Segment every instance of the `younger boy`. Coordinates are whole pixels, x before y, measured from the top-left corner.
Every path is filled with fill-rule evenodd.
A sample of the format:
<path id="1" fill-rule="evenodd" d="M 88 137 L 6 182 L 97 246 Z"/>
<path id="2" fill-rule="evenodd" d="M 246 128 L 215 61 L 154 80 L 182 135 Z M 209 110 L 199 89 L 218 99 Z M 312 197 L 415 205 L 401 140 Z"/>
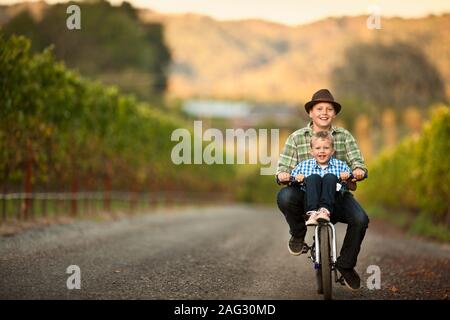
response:
<path id="1" fill-rule="evenodd" d="M 306 226 L 317 225 L 317 222 L 330 222 L 330 213 L 334 211 L 335 197 L 337 192 L 342 186 L 338 184 L 339 178 L 345 182 L 350 176 L 351 170 L 345 162 L 332 157 L 335 151 L 333 138 L 329 132 L 325 131 L 319 131 L 312 136 L 310 143 L 312 159 L 305 160 L 301 162 L 292 170 L 291 175 L 298 182 L 305 182 L 305 212 L 309 217 Z"/>

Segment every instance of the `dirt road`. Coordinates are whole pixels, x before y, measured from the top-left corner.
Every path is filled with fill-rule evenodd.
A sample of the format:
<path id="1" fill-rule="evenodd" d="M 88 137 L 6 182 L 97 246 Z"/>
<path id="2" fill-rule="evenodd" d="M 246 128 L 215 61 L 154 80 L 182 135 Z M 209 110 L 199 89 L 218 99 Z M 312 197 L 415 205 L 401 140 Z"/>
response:
<path id="1" fill-rule="evenodd" d="M 288 230 L 283 217 L 278 209 L 238 205 L 227 207 L 166 209 L 117 221 L 102 222 L 80 221 L 66 225 L 57 225 L 30 231 L 14 236 L 2 237 L 0 241 L 0 299 L 322 299 L 316 292 L 313 269 L 310 260 L 304 255 L 297 257 L 291 256 L 287 250 Z M 356 270 L 361 274 L 363 288 L 355 293 L 336 285 L 334 291 L 334 299 L 446 299 L 450 293 L 450 250 L 448 246 L 410 237 L 371 221 Z M 81 289 L 68 290 L 65 283 L 70 275 L 65 272 L 69 265 L 78 265 L 81 271 Z M 366 272 L 370 265 L 378 265 L 381 271 L 381 289 L 369 290 L 365 282 L 371 274 Z M 339 246 L 344 236 L 345 225 L 338 225 Z"/>

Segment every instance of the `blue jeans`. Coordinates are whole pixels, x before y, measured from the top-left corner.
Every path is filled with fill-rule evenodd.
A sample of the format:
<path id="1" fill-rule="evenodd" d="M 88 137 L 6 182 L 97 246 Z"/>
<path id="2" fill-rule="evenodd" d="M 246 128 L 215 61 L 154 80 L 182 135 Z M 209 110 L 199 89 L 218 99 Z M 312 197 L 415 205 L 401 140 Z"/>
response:
<path id="1" fill-rule="evenodd" d="M 335 204 L 336 196 L 336 185 L 338 182 L 338 178 L 334 174 L 328 173 L 322 177 L 317 174 L 313 174 L 305 178 L 305 184 L 306 188 L 304 206 L 305 204 L 305 212 L 313 210 L 317 210 L 322 207 L 328 209 L 330 213 L 333 213 Z"/>
<path id="2" fill-rule="evenodd" d="M 331 222 L 334 224 L 338 222 L 344 223 L 348 225 L 337 263 L 342 268 L 355 268 L 358 255 L 370 220 L 364 210 L 354 198 L 350 192 L 346 192 L 342 194 L 338 192 L 336 195 L 334 210 L 331 216 Z M 305 192 L 298 186 L 288 186 L 283 188 L 278 192 L 277 199 L 277 203 L 279 208 L 284 215 L 289 226 L 291 235 L 298 237 L 305 237 L 307 229 L 305 225 L 304 210 Z"/>

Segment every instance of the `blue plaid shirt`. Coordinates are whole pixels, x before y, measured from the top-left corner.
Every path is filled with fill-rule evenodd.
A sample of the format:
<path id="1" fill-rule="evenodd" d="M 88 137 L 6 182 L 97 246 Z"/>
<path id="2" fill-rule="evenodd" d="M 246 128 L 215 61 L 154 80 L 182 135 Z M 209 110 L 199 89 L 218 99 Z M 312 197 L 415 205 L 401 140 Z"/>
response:
<path id="1" fill-rule="evenodd" d="M 306 177 L 316 173 L 322 177 L 326 174 L 329 173 L 336 175 L 340 179 L 340 172 L 348 172 L 350 175 L 352 172 L 348 165 L 343 161 L 337 159 L 333 157 L 331 157 L 326 168 L 322 169 L 314 158 L 302 161 L 291 171 L 291 176 L 295 177 L 298 174 L 302 174 Z"/>

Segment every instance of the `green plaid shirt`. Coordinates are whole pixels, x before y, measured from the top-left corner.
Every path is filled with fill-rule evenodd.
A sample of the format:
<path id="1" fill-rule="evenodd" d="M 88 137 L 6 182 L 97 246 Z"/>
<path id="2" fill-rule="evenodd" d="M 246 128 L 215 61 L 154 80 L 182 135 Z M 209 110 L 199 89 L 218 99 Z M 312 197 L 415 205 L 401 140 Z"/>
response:
<path id="1" fill-rule="evenodd" d="M 310 152 L 310 141 L 313 134 L 312 123 L 311 121 L 307 126 L 296 131 L 289 136 L 279 159 L 276 175 L 282 172 L 291 173 L 295 166 L 302 161 L 312 158 Z M 354 138 L 348 130 L 341 128 L 332 126 L 331 133 L 334 139 L 335 158 L 346 162 L 352 170 L 359 168 L 363 169 L 367 174 L 367 167 L 365 166 L 364 159 Z"/>

